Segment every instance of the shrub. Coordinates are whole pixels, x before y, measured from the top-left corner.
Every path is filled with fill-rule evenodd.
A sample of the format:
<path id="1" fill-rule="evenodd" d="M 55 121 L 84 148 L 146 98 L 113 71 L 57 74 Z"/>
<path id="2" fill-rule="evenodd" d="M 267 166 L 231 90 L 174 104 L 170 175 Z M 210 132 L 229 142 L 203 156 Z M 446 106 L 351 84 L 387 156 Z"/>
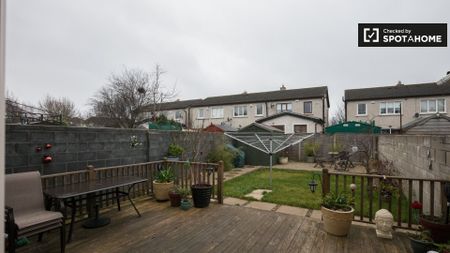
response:
<path id="1" fill-rule="evenodd" d="M 208 154 L 207 158 L 208 162 L 215 163 L 216 163 L 222 160 L 224 163 L 224 167 L 225 171 L 231 170 L 234 166 L 233 167 L 233 162 L 237 154 L 238 153 L 233 152 L 229 149 L 227 149 L 224 145 L 220 145 L 215 148 Z"/>
<path id="2" fill-rule="evenodd" d="M 304 151 L 306 156 L 315 156 L 315 155 L 317 151 L 320 147 L 321 146 L 317 143 L 305 143 L 304 146 Z"/>
<path id="3" fill-rule="evenodd" d="M 166 167 L 158 171 L 157 176 L 156 174 L 155 181 L 158 183 L 165 183 L 172 182 L 174 179 L 174 175 L 172 171 L 171 167 Z"/>
<path id="4" fill-rule="evenodd" d="M 183 147 L 182 147 L 179 145 L 173 143 L 169 145 L 168 150 L 168 156 L 178 157 L 182 156 L 181 155 L 184 151 Z"/>
<path id="5" fill-rule="evenodd" d="M 331 192 L 324 196 L 322 200 L 322 206 L 323 206 L 329 209 L 335 210 L 350 211 L 351 209 L 351 205 L 353 204 L 353 200 L 351 196 L 343 192 L 338 195 L 335 194 Z"/>

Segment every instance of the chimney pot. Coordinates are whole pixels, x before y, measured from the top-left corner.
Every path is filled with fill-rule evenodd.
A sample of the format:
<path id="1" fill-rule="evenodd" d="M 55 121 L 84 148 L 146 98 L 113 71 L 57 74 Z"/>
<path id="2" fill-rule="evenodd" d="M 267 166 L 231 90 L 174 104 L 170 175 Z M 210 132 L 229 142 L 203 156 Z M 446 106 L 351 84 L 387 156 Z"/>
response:
<path id="1" fill-rule="evenodd" d="M 286 90 L 287 89 L 283 83 L 280 88 L 280 90 Z"/>

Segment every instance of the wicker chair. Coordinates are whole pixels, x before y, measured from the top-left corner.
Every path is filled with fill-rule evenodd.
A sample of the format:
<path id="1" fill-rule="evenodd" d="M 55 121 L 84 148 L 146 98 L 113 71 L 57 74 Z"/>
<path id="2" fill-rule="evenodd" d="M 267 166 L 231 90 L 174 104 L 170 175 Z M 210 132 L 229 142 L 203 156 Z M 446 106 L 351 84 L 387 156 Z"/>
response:
<path id="1" fill-rule="evenodd" d="M 28 172 L 22 173 L 9 174 L 5 176 L 5 231 L 8 236 L 8 252 L 15 252 L 17 238 L 39 235 L 39 241 L 44 232 L 55 229 L 60 229 L 60 236 L 61 252 L 65 252 L 65 228 L 63 216 L 60 212 L 46 211 L 44 203 L 44 199 L 40 174 L 39 172 Z"/>

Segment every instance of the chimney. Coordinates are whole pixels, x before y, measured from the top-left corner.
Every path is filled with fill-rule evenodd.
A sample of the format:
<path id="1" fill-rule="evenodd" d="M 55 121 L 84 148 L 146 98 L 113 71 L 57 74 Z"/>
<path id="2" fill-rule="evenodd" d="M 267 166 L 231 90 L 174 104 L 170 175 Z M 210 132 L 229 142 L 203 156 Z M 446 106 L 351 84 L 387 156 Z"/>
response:
<path id="1" fill-rule="evenodd" d="M 280 88 L 280 90 L 286 90 L 286 88 L 284 84 L 282 84 Z"/>
<path id="2" fill-rule="evenodd" d="M 397 86 L 400 86 L 405 85 L 399 80 L 397 84 Z"/>
<path id="3" fill-rule="evenodd" d="M 437 85 L 441 85 L 446 84 L 446 85 L 450 84 L 450 71 L 447 71 L 447 75 L 442 78 L 436 82 Z"/>

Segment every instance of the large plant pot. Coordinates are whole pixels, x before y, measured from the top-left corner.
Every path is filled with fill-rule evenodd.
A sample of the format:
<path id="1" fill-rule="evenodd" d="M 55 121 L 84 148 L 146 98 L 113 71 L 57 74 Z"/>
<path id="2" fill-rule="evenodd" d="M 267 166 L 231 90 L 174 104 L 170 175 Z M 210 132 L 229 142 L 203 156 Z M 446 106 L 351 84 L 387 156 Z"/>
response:
<path id="1" fill-rule="evenodd" d="M 207 207 L 209 206 L 212 190 L 212 185 L 206 184 L 197 184 L 191 186 L 192 196 L 194 204 L 194 207 L 198 208 L 202 208 Z"/>
<path id="2" fill-rule="evenodd" d="M 288 162 L 288 157 L 279 157 L 279 163 L 282 164 L 287 164 Z"/>
<path id="3" fill-rule="evenodd" d="M 171 204 L 172 207 L 179 207 L 181 202 L 181 195 L 177 193 L 170 191 L 169 193 L 169 197 Z"/>
<path id="4" fill-rule="evenodd" d="M 424 230 L 429 230 L 431 234 L 431 237 L 435 243 L 447 243 L 450 239 L 450 224 L 445 224 L 434 221 L 421 216 L 420 220 L 420 224 L 423 226 Z"/>
<path id="5" fill-rule="evenodd" d="M 159 183 L 155 181 L 153 181 L 153 192 L 154 196 L 157 201 L 165 201 L 169 199 L 169 194 L 170 190 L 174 187 L 174 183 L 173 182 L 165 183 Z"/>
<path id="6" fill-rule="evenodd" d="M 167 161 L 180 161 L 180 158 L 175 156 L 168 156 L 167 159 Z"/>
<path id="7" fill-rule="evenodd" d="M 411 237 L 409 237 L 411 247 L 414 253 L 425 253 L 429 251 L 430 250 L 435 250 L 436 248 L 433 243 L 426 241 L 418 240 Z"/>
<path id="8" fill-rule="evenodd" d="M 354 210 L 352 207 L 350 211 L 337 211 L 326 208 L 322 206 L 321 209 L 323 217 L 324 229 L 327 233 L 338 236 L 346 236 L 349 232 L 353 218 Z"/>
<path id="9" fill-rule="evenodd" d="M 315 159 L 315 157 L 313 156 L 307 156 L 306 158 L 306 162 L 309 163 L 314 163 Z"/>

